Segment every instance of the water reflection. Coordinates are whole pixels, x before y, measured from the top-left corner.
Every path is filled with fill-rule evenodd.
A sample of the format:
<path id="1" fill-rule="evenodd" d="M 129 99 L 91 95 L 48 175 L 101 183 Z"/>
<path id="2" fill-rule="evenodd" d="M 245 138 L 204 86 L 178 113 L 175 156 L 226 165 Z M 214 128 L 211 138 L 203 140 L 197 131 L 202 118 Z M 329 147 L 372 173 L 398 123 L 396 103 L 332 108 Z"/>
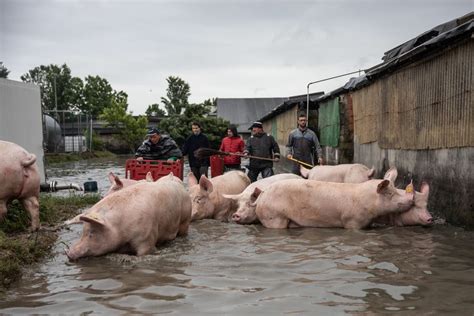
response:
<path id="1" fill-rule="evenodd" d="M 406 314 L 470 314 L 474 307 L 473 291 L 474 287 L 474 234 L 455 227 L 436 225 L 429 229 L 418 227 L 384 228 L 362 231 L 308 228 L 285 230 L 275 230 L 253 225 L 244 226 L 210 220 L 192 222 L 188 236 L 160 246 L 154 254 L 138 258 L 133 256 L 115 254 L 68 263 L 61 241 L 70 244 L 80 236 L 82 227 L 76 225 L 62 231 L 51 258 L 31 271 L 0 300 L 0 313 L 13 314 L 67 314 L 95 313 L 146 314 L 164 313 L 187 314 L 226 314 L 231 315 L 254 314 L 321 314 L 340 315 L 351 314 L 376 315 L 402 312 Z M 105 183 L 98 186 L 106 191 L 108 187 L 107 172 L 112 171 L 123 174 L 122 164 L 114 162 L 96 167 L 89 165 L 91 171 L 70 177 L 103 178 Z"/>

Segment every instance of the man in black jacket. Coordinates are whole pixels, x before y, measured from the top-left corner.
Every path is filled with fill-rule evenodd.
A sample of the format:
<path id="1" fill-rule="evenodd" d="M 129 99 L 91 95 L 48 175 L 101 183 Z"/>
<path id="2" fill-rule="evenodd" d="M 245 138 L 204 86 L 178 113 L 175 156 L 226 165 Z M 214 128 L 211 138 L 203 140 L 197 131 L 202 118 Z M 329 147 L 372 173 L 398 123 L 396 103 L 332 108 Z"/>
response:
<path id="1" fill-rule="evenodd" d="M 195 177 L 199 180 L 202 174 L 208 176 L 209 158 L 198 159 L 194 155 L 194 151 L 200 148 L 209 148 L 209 142 L 207 136 L 202 133 L 201 126 L 198 122 L 192 122 L 192 133 L 186 140 L 184 144 L 182 149 L 183 155 L 187 155 L 190 167 Z"/>
<path id="2" fill-rule="evenodd" d="M 137 160 L 141 161 L 145 159 L 148 160 L 167 160 L 168 162 L 172 162 L 182 157 L 182 153 L 175 142 L 170 136 L 162 134 L 157 128 L 153 128 L 148 131 L 146 136 L 148 137 L 137 150 L 135 154 Z"/>
<path id="3" fill-rule="evenodd" d="M 274 159 L 275 162 L 279 161 L 280 155 L 280 150 L 278 145 L 273 136 L 264 133 L 263 128 L 263 124 L 260 122 L 254 122 L 250 128 L 252 131 L 252 136 L 247 140 L 245 154 L 265 158 Z M 248 175 L 252 183 L 256 181 L 259 174 L 261 173 L 263 178 L 269 177 L 274 175 L 273 166 L 273 161 L 250 158 L 250 162 L 248 168 L 249 170 Z"/>

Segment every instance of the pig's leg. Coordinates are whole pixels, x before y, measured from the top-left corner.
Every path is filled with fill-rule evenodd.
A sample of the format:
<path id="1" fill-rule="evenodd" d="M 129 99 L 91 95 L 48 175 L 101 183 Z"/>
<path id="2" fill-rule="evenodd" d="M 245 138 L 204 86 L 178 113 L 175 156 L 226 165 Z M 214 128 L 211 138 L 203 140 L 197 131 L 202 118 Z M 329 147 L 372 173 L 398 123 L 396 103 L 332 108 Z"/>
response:
<path id="1" fill-rule="evenodd" d="M 290 222 L 288 218 L 284 217 L 278 217 L 274 216 L 270 218 L 260 218 L 260 220 L 263 226 L 268 228 L 283 229 L 288 228 L 289 222 Z"/>
<path id="2" fill-rule="evenodd" d="M 38 230 L 40 226 L 39 217 L 39 202 L 37 196 L 32 196 L 34 197 L 29 197 L 21 200 L 22 204 L 27 211 L 29 212 L 31 220 L 31 228 L 29 228 L 33 231 L 37 231 Z"/>
<path id="3" fill-rule="evenodd" d="M 181 223 L 180 224 L 178 231 L 178 236 L 186 236 L 188 234 L 189 222 L 190 221 L 186 221 Z"/>
<path id="4" fill-rule="evenodd" d="M 152 242 L 141 242 L 140 244 L 136 245 L 133 247 L 135 250 L 137 256 L 141 256 L 149 254 L 155 251 L 156 249 L 155 244 Z"/>

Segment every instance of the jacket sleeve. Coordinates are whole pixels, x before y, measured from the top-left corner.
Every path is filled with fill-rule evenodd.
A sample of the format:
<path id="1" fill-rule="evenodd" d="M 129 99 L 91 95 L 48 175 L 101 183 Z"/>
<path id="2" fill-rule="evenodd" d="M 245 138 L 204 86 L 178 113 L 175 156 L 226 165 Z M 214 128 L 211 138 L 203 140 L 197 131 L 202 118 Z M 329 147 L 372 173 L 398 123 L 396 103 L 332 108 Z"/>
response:
<path id="1" fill-rule="evenodd" d="M 251 138 L 248 138 L 246 143 L 245 146 L 244 153 L 251 155 L 253 152 L 252 153 L 253 148 L 252 150 L 251 139 L 253 138 L 249 137 Z"/>
<path id="2" fill-rule="evenodd" d="M 163 146 L 163 150 L 162 153 L 164 157 L 163 158 L 163 159 L 167 159 L 175 157 L 176 158 L 181 158 L 183 155 L 181 151 L 178 147 L 174 140 L 173 140 L 170 138 L 168 138 L 166 142 Z"/>
<path id="3" fill-rule="evenodd" d="M 288 137 L 288 142 L 286 146 L 286 154 L 289 155 L 293 155 L 293 140 L 294 140 L 293 136 L 293 132 L 290 132 L 289 136 Z"/>
<path id="4" fill-rule="evenodd" d="M 318 158 L 322 158 L 322 150 L 318 139 L 315 133 L 313 131 L 313 140 L 315 148 L 316 153 Z"/>
<path id="5" fill-rule="evenodd" d="M 224 142 L 225 138 L 223 138 L 221 142 L 221 144 L 219 148 L 220 151 L 225 151 Z"/>
<path id="6" fill-rule="evenodd" d="M 188 153 L 189 149 L 189 143 L 190 137 L 188 137 L 185 141 L 181 149 L 183 156 L 190 154 Z"/>
<path id="7" fill-rule="evenodd" d="M 274 158 L 279 158 L 280 156 L 280 149 L 278 144 L 274 138 L 273 136 L 269 136 L 271 137 L 272 147 L 273 154 Z"/>
<path id="8" fill-rule="evenodd" d="M 241 138 L 238 146 L 238 151 L 241 153 L 243 153 L 245 149 L 245 144 L 243 140 Z"/>
<path id="9" fill-rule="evenodd" d="M 146 142 L 146 141 L 141 144 L 136 151 L 135 156 L 136 157 L 142 157 L 147 155 L 150 154 L 150 148 Z"/>

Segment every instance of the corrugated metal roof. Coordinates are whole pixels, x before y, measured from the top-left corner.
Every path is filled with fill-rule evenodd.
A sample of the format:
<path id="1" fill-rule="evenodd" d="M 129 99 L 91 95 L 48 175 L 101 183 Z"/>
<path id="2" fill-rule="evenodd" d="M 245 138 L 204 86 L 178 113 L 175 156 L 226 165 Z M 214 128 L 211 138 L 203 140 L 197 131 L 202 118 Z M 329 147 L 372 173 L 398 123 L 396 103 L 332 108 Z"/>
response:
<path id="1" fill-rule="evenodd" d="M 382 58 L 384 62 L 365 70 L 365 75 L 359 77 L 351 78 L 345 85 L 334 90 L 318 98 L 317 102 L 321 102 L 346 92 L 358 89 L 370 84 L 370 80 L 382 74 L 393 70 L 405 65 L 408 60 L 412 61 L 414 58 L 423 57 L 425 53 L 432 51 L 450 43 L 463 38 L 467 38 L 473 33 L 474 27 L 474 11 L 461 17 L 437 26 L 402 44 L 386 52 Z"/>
<path id="2" fill-rule="evenodd" d="M 386 52 L 383 58 L 384 62 L 366 70 L 366 74 L 369 79 L 403 66 L 408 63 L 423 57 L 427 54 L 433 51 L 438 51 L 441 46 L 446 46 L 460 40 L 471 37 L 474 31 L 474 11 L 464 16 L 440 25 L 418 36 L 413 39 Z"/>
<path id="3" fill-rule="evenodd" d="M 216 102 L 217 106 L 217 116 L 230 121 L 231 123 L 236 125 L 239 133 L 248 133 L 248 129 L 252 123 L 288 99 L 287 97 L 277 97 L 273 98 L 217 98 Z"/>
<path id="4" fill-rule="evenodd" d="M 293 96 L 288 98 L 282 103 L 278 105 L 264 115 L 260 117 L 259 121 L 265 121 L 270 119 L 296 105 L 301 105 L 306 104 L 308 95 L 304 94 L 305 95 L 301 95 Z M 316 93 L 309 94 L 309 98 L 310 104 L 315 102 L 318 98 L 324 94 L 324 92 L 314 92 Z"/>

